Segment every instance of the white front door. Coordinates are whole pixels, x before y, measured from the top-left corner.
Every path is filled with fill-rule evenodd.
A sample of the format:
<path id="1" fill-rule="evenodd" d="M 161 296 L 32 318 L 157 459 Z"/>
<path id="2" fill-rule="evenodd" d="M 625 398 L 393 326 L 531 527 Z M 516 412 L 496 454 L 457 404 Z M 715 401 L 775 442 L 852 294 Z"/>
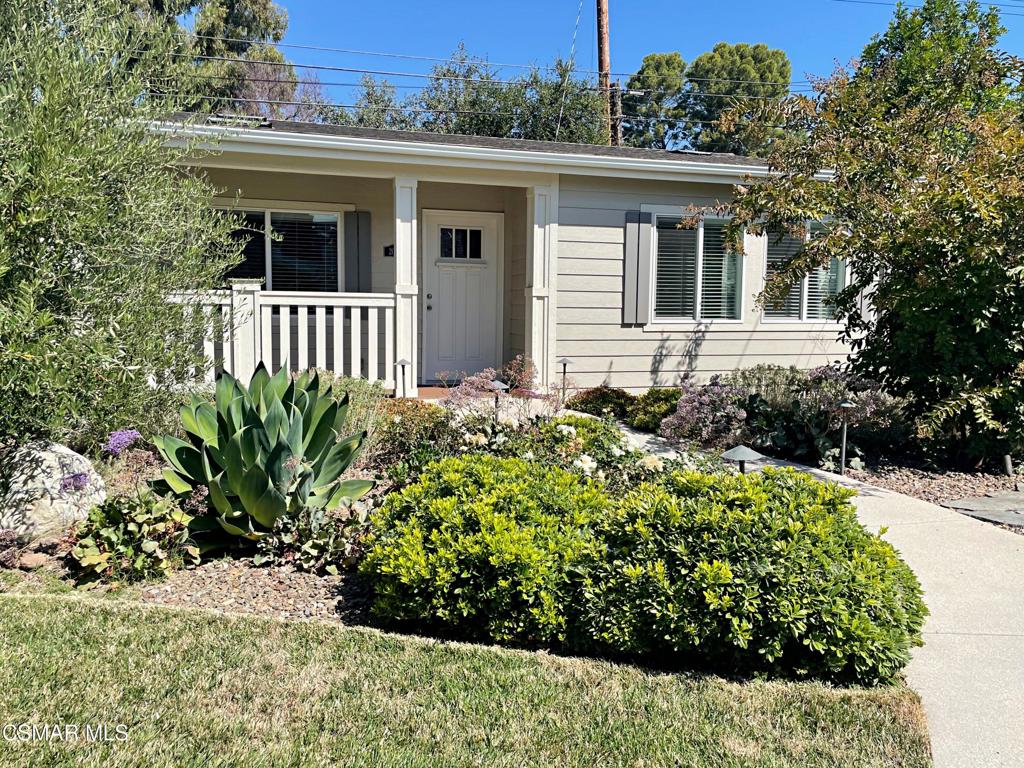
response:
<path id="1" fill-rule="evenodd" d="M 425 382 L 457 379 L 500 364 L 499 355 L 502 298 L 500 293 L 503 232 L 503 214 L 450 211 L 424 210 L 422 235 L 423 281 L 421 300 L 423 323 L 423 363 L 422 378 Z"/>

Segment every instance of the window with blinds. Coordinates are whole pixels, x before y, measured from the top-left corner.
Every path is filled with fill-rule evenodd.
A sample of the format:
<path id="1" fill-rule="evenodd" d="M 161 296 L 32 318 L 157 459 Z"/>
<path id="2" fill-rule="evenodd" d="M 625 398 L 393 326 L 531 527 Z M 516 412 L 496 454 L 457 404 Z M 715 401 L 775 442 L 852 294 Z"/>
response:
<path id="1" fill-rule="evenodd" d="M 318 291 L 339 291 L 338 268 L 339 257 L 338 244 L 338 215 L 331 213 L 285 213 L 272 212 L 269 218 L 275 237 L 271 243 L 271 265 L 273 290 Z"/>
<path id="2" fill-rule="evenodd" d="M 265 213 L 261 211 L 255 211 L 248 210 L 234 212 L 236 218 L 241 220 L 242 226 L 234 230 L 232 235 L 235 240 L 244 243 L 242 251 L 242 261 L 227 272 L 226 277 L 237 279 L 265 279 L 266 274 Z"/>
<path id="3" fill-rule="evenodd" d="M 767 253 L 766 276 L 770 278 L 781 271 L 784 266 L 803 246 L 803 238 L 785 234 L 780 237 L 778 233 L 768 232 L 767 237 Z M 765 306 L 764 313 L 765 317 L 799 320 L 801 316 L 802 296 L 802 282 L 794 282 L 790 287 L 785 297 L 774 303 Z"/>
<path id="4" fill-rule="evenodd" d="M 780 319 L 829 321 L 835 319 L 834 304 L 835 296 L 846 287 L 846 265 L 837 259 L 833 259 L 827 266 L 818 267 L 801 281 L 794 283 L 781 301 L 765 307 L 764 314 L 765 318 Z M 782 266 L 803 247 L 805 239 L 768 232 L 766 273 L 769 277 L 781 270 Z M 821 232 L 821 224 L 811 224 L 809 238 Z"/>
<path id="5" fill-rule="evenodd" d="M 657 239 L 655 297 L 655 316 L 665 318 L 695 318 L 698 229 L 678 229 L 679 220 L 660 216 L 657 220 Z"/>
<path id="6" fill-rule="evenodd" d="M 741 315 L 742 278 L 741 255 L 726 250 L 723 221 L 705 220 L 696 227 L 683 229 L 678 228 L 679 218 L 660 216 L 657 220 L 657 238 L 655 288 L 655 317 L 669 319 L 739 319 Z"/>
<path id="7" fill-rule="evenodd" d="M 704 221 L 703 227 L 701 273 L 701 289 L 700 318 L 705 319 L 740 319 L 741 294 L 740 255 L 727 249 L 724 237 L 725 221 Z"/>
<path id="8" fill-rule="evenodd" d="M 244 222 L 232 235 L 243 243 L 243 261 L 228 271 L 226 278 L 264 278 L 264 288 L 276 290 L 289 290 L 319 292 L 335 292 L 340 290 L 339 275 L 339 238 L 340 222 L 338 213 L 300 212 L 282 212 L 262 210 L 245 210 L 232 212 Z M 268 225 L 275 236 L 268 245 L 265 233 Z M 270 263 L 270 275 L 266 275 L 268 256 Z"/>

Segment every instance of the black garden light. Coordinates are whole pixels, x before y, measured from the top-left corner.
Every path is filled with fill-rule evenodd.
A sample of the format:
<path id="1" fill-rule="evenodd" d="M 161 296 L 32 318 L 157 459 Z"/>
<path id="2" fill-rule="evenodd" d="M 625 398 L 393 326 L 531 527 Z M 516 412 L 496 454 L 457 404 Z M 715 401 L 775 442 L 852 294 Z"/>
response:
<path id="1" fill-rule="evenodd" d="M 573 364 L 573 361 L 567 357 L 562 357 L 555 362 L 562 367 L 562 400 L 564 405 L 567 388 L 567 370 L 568 366 Z"/>
<path id="2" fill-rule="evenodd" d="M 840 453 L 839 472 L 841 476 L 845 476 L 847 447 L 847 428 L 849 411 L 857 405 L 852 400 L 845 398 L 838 404 L 842 416 L 841 439 Z"/>
<path id="3" fill-rule="evenodd" d="M 722 459 L 738 463 L 739 469 L 742 475 L 746 473 L 746 463 L 762 460 L 763 456 L 752 449 L 744 445 L 738 445 L 728 450 L 721 454 Z"/>
<path id="4" fill-rule="evenodd" d="M 410 361 L 404 358 L 397 361 L 396 365 L 400 370 L 400 376 L 402 384 L 402 397 L 407 398 L 406 371 L 406 367 L 411 365 Z M 396 390 L 397 392 L 397 385 Z"/>

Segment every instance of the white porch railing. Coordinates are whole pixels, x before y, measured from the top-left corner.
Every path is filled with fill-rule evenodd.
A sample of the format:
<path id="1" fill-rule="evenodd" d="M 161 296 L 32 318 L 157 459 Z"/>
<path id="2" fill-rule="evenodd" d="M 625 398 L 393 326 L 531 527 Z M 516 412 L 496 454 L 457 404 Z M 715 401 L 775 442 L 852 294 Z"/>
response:
<path id="1" fill-rule="evenodd" d="M 294 371 L 314 367 L 347 376 L 381 382 L 386 389 L 393 389 L 395 384 L 395 294 L 262 291 L 257 282 L 235 281 L 229 291 L 215 291 L 200 295 L 172 297 L 173 301 L 186 304 L 186 312 L 201 311 L 203 316 L 203 352 L 210 364 L 206 372 L 206 379 L 212 381 L 218 372 L 225 369 L 246 381 L 261 360 L 272 373 L 285 366 Z"/>

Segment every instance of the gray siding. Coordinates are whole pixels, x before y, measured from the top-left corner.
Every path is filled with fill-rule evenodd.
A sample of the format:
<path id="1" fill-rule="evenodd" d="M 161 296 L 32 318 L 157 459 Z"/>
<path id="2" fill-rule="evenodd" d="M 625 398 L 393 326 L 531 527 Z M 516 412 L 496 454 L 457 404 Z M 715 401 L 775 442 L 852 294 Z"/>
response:
<path id="1" fill-rule="evenodd" d="M 603 383 L 634 390 L 673 385 L 686 378 L 705 380 L 715 374 L 764 363 L 808 368 L 845 358 L 848 349 L 838 341 L 837 326 L 822 323 L 764 322 L 754 300 L 764 281 L 764 239 L 748 238 L 743 270 L 744 306 L 741 321 L 629 326 L 622 324 L 625 215 L 627 210 L 640 210 L 643 205 L 708 206 L 726 200 L 731 193 L 729 185 L 686 184 L 561 176 L 559 196 L 558 294 L 556 355 L 574 360 L 571 372 L 576 386 L 585 387 Z"/>

